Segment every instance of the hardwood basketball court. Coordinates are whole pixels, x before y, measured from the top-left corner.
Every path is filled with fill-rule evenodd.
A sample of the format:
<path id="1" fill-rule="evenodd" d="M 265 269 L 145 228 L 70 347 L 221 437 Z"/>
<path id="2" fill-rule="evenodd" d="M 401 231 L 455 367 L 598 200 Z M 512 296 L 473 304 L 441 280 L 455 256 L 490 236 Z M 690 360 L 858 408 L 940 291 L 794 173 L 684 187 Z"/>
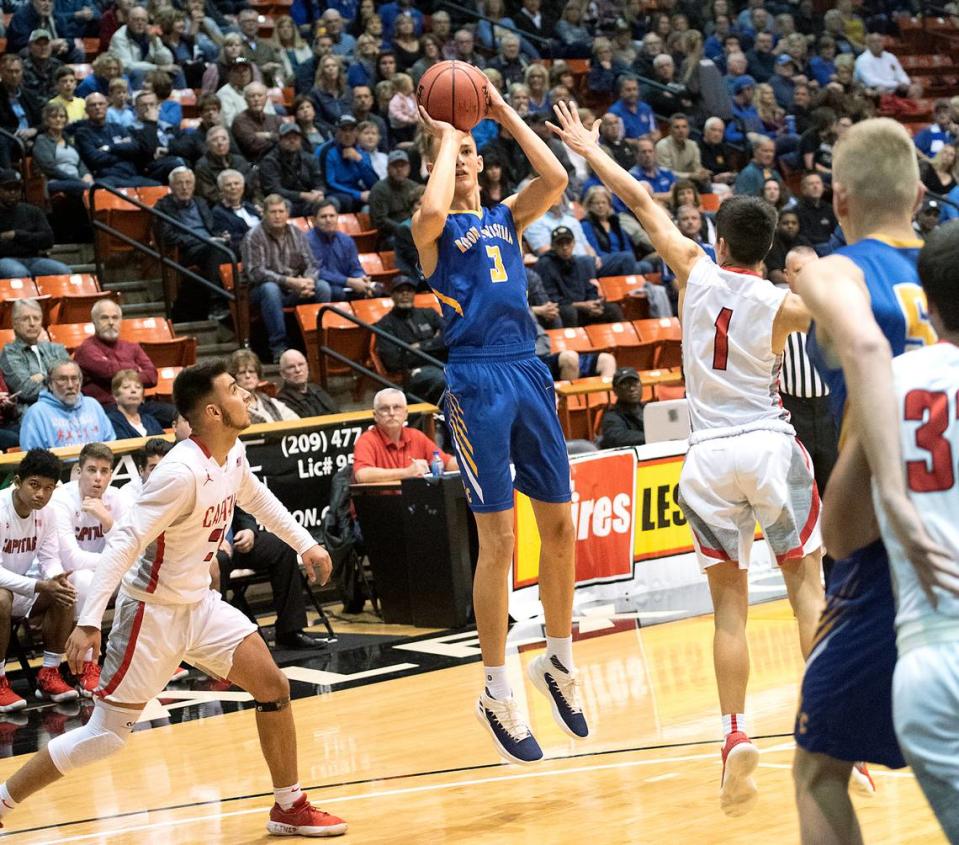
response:
<path id="1" fill-rule="evenodd" d="M 752 737 L 763 750 L 759 771 L 760 800 L 752 814 L 733 820 L 719 811 L 720 732 L 711 656 L 712 618 L 703 616 L 640 628 L 635 621 L 616 619 L 579 638 L 576 649 L 593 736 L 583 743 L 568 740 L 553 723 L 546 701 L 519 674 L 544 645 L 526 644 L 509 658 L 515 692 L 528 701 L 532 727 L 548 759 L 532 768 L 500 764 L 471 709 L 477 691 L 478 667 L 475 658 L 447 668 L 409 673 L 429 659 L 429 650 L 469 653 L 469 633 L 391 647 L 397 668 L 371 669 L 364 685 L 295 700 L 301 782 L 315 804 L 347 819 L 351 830 L 340 842 L 368 845 L 411 845 L 415 843 L 522 845 L 653 843 L 797 842 L 798 829 L 791 785 L 792 725 L 802 667 L 793 619 L 784 600 L 751 607 L 749 631 L 753 667 L 747 709 Z M 192 696 L 208 700 L 207 717 L 136 732 L 120 756 L 77 772 L 16 810 L 4 840 L 13 843 L 110 843 L 114 845 L 272 842 L 264 828 L 273 792 L 259 752 L 252 709 L 215 716 L 218 701 L 245 695 L 213 691 Z M 910 771 L 893 772 L 874 768 L 879 793 L 873 800 L 854 797 L 866 843 L 940 843 L 945 841 Z M 293 682 L 328 690 L 335 676 L 291 666 Z M 0 778 L 4 778 L 25 759 L 21 756 L 0 760 Z"/>

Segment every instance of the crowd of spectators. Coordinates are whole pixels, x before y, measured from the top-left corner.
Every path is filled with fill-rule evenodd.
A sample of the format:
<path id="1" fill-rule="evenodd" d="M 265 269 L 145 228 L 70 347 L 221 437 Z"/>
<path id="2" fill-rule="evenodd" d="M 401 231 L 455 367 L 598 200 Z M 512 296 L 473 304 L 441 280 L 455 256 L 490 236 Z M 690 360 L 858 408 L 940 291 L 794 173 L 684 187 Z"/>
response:
<path id="1" fill-rule="evenodd" d="M 315 393 L 286 329 L 285 306 L 392 295 L 396 311 L 382 326 L 442 360 L 442 336 L 434 317 L 413 307 L 411 295 L 428 287 L 417 265 L 409 224 L 428 175 L 413 89 L 424 72 L 439 60 L 456 58 L 477 64 L 548 144 L 570 174 L 568 195 L 523 233 L 530 260 L 530 306 L 541 330 L 621 320 L 620 307 L 603 299 L 599 278 L 645 273 L 650 316 L 671 316 L 677 307 L 671 276 L 633 215 L 546 126 L 553 103 L 573 100 L 586 120 L 599 119 L 602 146 L 673 213 L 679 227 L 710 255 L 715 241 L 714 210 L 730 193 L 763 195 L 781 214 L 767 269 L 770 280 L 782 283 L 785 254 L 795 246 L 809 245 L 823 256 L 845 241 L 831 208 L 831 150 L 852 123 L 876 114 L 909 115 L 924 91 L 896 57 L 897 15 L 912 11 L 903 1 L 838 0 L 824 15 L 813 13 L 812 2 L 647 0 L 587 3 L 576 0 L 464 0 L 455 11 L 432 3 L 294 0 L 289 16 L 274 16 L 270 33 L 262 16 L 239 0 L 152 0 L 143 7 L 132 1 L 28 0 L 12 3 L 5 55 L 0 58 L 0 126 L 19 137 L 52 193 L 78 199 L 94 178 L 114 186 L 171 186 L 157 207 L 181 226 L 160 225 L 158 239 L 216 287 L 224 244 L 240 259 L 267 337 L 270 358 L 281 365 L 282 395 L 259 397 L 257 413 L 264 421 L 336 407 L 329 395 Z M 25 276 L 66 272 L 48 256 L 53 234 L 43 213 L 22 201 L 16 143 L 0 142 L 0 227 L 0 275 Z M 916 232 L 923 237 L 940 221 L 959 215 L 956 139 L 959 129 L 959 96 L 935 100 L 929 125 L 913 124 L 924 184 L 934 195 L 917 211 Z M 147 431 L 170 422 L 141 398 L 155 382 L 155 369 L 113 353 L 106 368 L 92 366 L 81 349 L 83 393 L 106 407 L 118 430 Z M 13 320 L 17 339 L 2 359 L 8 389 L 25 408 L 39 398 L 67 407 L 50 380 L 51 367 L 66 356 L 30 340 L 29 307 Z M 529 162 L 507 131 L 485 119 L 472 132 L 486 164 L 481 179 L 483 205 L 499 202 L 532 176 Z M 390 291 L 364 271 L 353 239 L 337 229 L 338 213 L 368 211 L 382 250 L 393 250 L 402 280 Z M 442 371 L 386 344 L 378 349 L 385 369 L 417 393 L 432 398 L 442 393 Z M 206 287 L 184 280 L 174 310 L 174 320 L 229 319 L 225 303 Z M 555 374 L 612 373 L 616 364 L 596 356 L 549 356 Z M 100 50 L 88 75 L 78 79 L 83 39 L 100 36 Z M 197 118 L 184 121 L 177 89 L 195 89 Z M 261 363 L 246 360 L 236 367 L 251 384 L 262 376 Z M 99 328 L 91 344 L 110 345 Z M 0 434 L 11 427 L 6 403 Z"/>

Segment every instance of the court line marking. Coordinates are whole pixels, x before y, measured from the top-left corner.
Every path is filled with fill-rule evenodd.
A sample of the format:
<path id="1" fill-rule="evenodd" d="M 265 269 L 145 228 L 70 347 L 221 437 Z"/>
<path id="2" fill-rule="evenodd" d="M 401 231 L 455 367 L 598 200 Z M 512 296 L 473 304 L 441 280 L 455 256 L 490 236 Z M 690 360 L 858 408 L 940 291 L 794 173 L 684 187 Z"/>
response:
<path id="1" fill-rule="evenodd" d="M 581 766 L 538 772 L 524 772 L 498 776 L 372 792 L 323 800 L 327 807 L 351 801 L 376 799 L 511 781 L 516 781 L 635 767 L 671 763 L 700 761 L 716 757 L 714 751 L 701 754 L 600 764 L 591 766 Z M 115 836 L 178 826 L 186 824 L 207 822 L 260 813 L 267 814 L 267 808 L 261 807 L 138 825 L 47 840 L 43 845 L 85 841 L 93 839 L 104 839 Z M 554 758 L 560 760 L 567 758 Z"/>
<path id="2" fill-rule="evenodd" d="M 201 801 L 189 802 L 112 814 L 108 816 L 79 819 L 65 823 L 41 825 L 7 833 L 6 837 L 54 829 L 62 830 L 67 827 L 142 815 L 152 813 L 167 812 L 194 807 L 225 804 L 237 801 L 271 797 L 270 791 Z M 304 791 L 316 792 L 340 789 L 374 783 L 384 783 L 415 778 L 491 769 L 508 769 L 510 764 L 503 762 L 474 765 L 375 777 L 325 784 L 315 784 L 303 787 Z M 562 757 L 546 758 L 543 762 L 563 761 L 628 753 L 695 747 L 701 745 L 721 744 L 720 739 L 704 739 L 681 742 L 583 752 Z M 792 735 L 788 733 L 754 736 L 752 740 L 781 739 Z"/>

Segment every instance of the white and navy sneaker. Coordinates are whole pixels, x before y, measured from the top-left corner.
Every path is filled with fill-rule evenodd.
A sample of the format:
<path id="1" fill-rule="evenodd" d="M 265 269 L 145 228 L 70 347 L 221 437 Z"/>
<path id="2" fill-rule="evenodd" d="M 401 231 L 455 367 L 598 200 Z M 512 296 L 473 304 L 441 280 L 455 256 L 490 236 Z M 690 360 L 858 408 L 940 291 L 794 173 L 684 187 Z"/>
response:
<path id="1" fill-rule="evenodd" d="M 497 750 L 507 761 L 522 765 L 538 762 L 543 758 L 543 753 L 521 713 L 514 696 L 502 701 L 489 696 L 489 690 L 485 690 L 478 700 L 475 711 L 477 719 L 488 731 Z"/>
<path id="2" fill-rule="evenodd" d="M 561 729 L 572 738 L 579 739 L 588 737 L 589 730 L 583 710 L 580 694 L 580 684 L 576 672 L 567 670 L 556 656 L 549 657 L 544 654 L 534 659 L 528 666 L 527 671 L 529 677 L 537 689 L 550 700 L 553 717 Z"/>

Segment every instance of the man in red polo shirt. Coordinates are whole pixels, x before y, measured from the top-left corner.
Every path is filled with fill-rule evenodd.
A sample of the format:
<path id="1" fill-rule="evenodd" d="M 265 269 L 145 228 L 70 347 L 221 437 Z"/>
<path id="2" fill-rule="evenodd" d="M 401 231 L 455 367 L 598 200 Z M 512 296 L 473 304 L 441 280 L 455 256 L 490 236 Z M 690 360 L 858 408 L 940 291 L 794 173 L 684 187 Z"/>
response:
<path id="1" fill-rule="evenodd" d="M 439 451 L 446 471 L 454 471 L 458 469 L 455 457 L 444 452 L 428 437 L 420 431 L 406 426 L 408 412 L 406 398 L 402 391 L 394 388 L 388 388 L 377 392 L 373 400 L 374 425 L 361 435 L 354 448 L 354 476 L 357 483 L 384 482 L 429 474 L 434 451 Z"/>

